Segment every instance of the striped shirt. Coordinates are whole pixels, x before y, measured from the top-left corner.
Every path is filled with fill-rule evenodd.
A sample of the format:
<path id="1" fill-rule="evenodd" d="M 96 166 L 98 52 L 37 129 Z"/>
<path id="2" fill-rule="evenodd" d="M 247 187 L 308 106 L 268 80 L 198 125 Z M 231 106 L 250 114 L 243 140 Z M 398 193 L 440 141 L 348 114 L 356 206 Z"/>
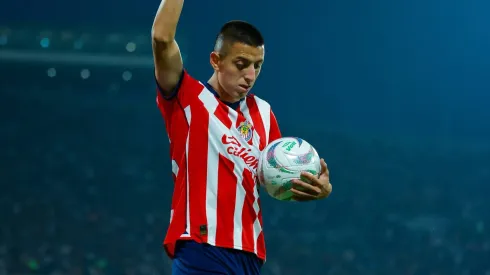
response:
<path id="1" fill-rule="evenodd" d="M 170 222 L 164 244 L 166 250 L 169 256 L 173 258 L 176 240 L 193 240 L 199 243 L 207 243 L 214 246 L 241 250 L 254 253 L 261 259 L 265 260 L 266 254 L 259 194 L 259 188 L 256 176 L 259 155 L 266 145 L 281 136 L 277 122 L 267 102 L 251 94 L 235 104 L 227 104 L 219 100 L 218 95 L 209 84 L 203 84 L 184 71 L 175 94 L 169 98 L 165 98 L 157 90 L 157 104 L 165 121 L 165 126 L 170 142 L 170 153 L 174 184 Z"/>

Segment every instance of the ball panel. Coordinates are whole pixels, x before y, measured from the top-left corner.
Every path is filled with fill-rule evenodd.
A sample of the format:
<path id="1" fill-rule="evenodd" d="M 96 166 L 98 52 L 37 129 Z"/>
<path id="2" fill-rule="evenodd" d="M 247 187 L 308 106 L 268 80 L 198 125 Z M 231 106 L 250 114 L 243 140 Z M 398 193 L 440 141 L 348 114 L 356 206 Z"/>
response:
<path id="1" fill-rule="evenodd" d="M 259 159 L 259 164 L 257 173 L 260 184 L 264 186 L 268 194 L 279 200 L 292 200 L 293 193 L 290 190 L 292 186 L 291 180 L 301 178 L 301 171 L 306 171 L 318 176 L 320 169 L 320 162 L 319 157 L 315 149 L 307 142 L 299 138 L 286 137 L 277 140 L 269 144 L 263 151 Z"/>

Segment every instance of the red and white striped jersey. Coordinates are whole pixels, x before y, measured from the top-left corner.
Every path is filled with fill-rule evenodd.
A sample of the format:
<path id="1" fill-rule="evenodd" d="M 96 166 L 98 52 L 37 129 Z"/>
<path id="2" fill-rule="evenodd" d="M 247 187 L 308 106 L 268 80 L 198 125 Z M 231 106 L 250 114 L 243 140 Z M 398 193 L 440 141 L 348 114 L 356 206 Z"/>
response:
<path id="1" fill-rule="evenodd" d="M 165 248 L 169 256 L 173 258 L 176 241 L 180 239 L 191 239 L 200 243 L 207 243 L 214 246 L 236 249 L 254 253 L 264 261 L 266 255 L 259 195 L 259 187 L 255 176 L 259 155 L 266 145 L 281 136 L 277 122 L 268 103 L 254 95 L 250 94 L 243 100 L 238 103 L 235 109 L 220 101 L 212 88 L 196 80 L 184 71 L 176 94 L 171 99 L 166 99 L 157 90 L 157 104 L 164 118 L 167 133 L 170 140 L 170 151 L 174 184 L 170 223 L 164 243 Z"/>

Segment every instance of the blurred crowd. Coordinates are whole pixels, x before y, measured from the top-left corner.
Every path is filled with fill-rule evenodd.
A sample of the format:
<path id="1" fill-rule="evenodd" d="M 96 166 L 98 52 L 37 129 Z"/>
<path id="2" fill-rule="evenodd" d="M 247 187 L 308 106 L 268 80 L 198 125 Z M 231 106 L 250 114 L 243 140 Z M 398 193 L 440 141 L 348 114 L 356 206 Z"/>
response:
<path id="1" fill-rule="evenodd" d="M 4 145 L 2 152 L 0 203 L 0 275 L 156 275 L 171 274 L 170 263 L 161 246 L 168 222 L 172 186 L 166 134 L 154 100 L 155 92 L 150 79 L 124 88 L 126 84 L 84 84 L 81 79 L 74 83 L 51 84 L 48 80 L 38 81 L 43 84 L 2 87 L 0 141 Z M 310 127 L 287 118 L 288 114 L 277 113 L 284 135 L 301 135 L 316 147 L 329 164 L 333 189 L 331 197 L 324 201 L 304 203 L 290 203 L 275 201 L 262 192 L 268 258 L 263 270 L 263 275 L 417 275 L 490 275 L 490 202 L 488 197 L 490 178 L 490 148 L 488 144 L 431 137 L 426 138 L 387 136 L 361 132 L 341 132 L 321 127 Z"/>

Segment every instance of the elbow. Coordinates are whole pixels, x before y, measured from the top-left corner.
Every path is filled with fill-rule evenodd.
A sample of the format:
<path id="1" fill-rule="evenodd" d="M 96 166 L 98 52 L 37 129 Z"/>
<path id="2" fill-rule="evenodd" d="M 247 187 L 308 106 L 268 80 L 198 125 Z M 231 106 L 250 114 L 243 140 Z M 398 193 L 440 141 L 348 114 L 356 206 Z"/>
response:
<path id="1" fill-rule="evenodd" d="M 152 34 L 151 32 L 152 40 L 155 43 L 167 45 L 173 42 L 175 38 L 175 34 L 173 32 L 158 28 L 155 28 L 155 25 L 152 29 Z"/>

